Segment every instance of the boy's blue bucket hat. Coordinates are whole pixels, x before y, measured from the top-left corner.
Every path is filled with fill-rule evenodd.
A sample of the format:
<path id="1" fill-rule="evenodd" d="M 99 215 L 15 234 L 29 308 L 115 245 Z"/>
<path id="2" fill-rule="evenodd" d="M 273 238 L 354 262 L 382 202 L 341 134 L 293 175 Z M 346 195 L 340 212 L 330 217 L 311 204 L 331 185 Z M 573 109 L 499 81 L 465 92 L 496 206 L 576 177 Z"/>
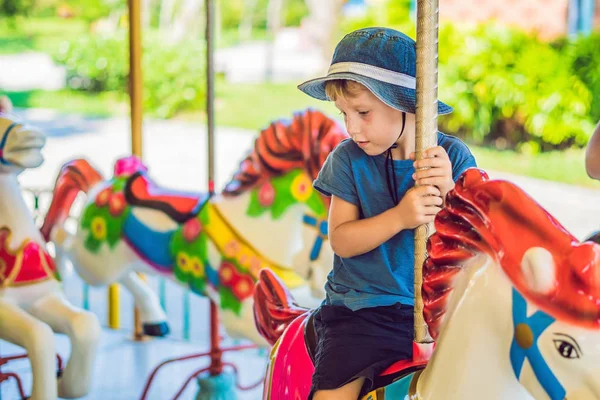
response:
<path id="1" fill-rule="evenodd" d="M 325 90 L 326 81 L 341 79 L 355 81 L 367 87 L 373 94 L 390 107 L 413 114 L 416 113 L 416 45 L 414 40 L 402 33 L 388 28 L 365 28 L 348 34 L 340 42 L 335 49 L 332 61 L 327 76 L 307 81 L 297 87 L 311 97 L 322 100 L 330 100 L 327 96 Z M 452 108 L 439 100 L 438 105 L 438 114 L 446 114 L 452 112 Z"/>

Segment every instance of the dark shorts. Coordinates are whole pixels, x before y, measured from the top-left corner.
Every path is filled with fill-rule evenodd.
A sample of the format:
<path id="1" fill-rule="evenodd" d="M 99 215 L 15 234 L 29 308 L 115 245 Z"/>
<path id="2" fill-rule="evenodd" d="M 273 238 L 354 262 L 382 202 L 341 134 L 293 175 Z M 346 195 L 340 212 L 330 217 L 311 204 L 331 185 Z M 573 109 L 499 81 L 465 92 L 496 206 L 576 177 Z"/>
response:
<path id="1" fill-rule="evenodd" d="M 412 358 L 413 326 L 413 306 L 397 304 L 392 306 L 370 308 L 353 311 L 345 307 L 325 305 L 321 306 L 314 318 L 314 322 L 318 340 L 315 355 L 315 371 L 312 381 L 310 400 L 316 391 L 336 389 L 360 377 L 366 378 L 359 397 L 360 398 L 371 391 L 376 377 L 389 366 L 399 360 Z"/>

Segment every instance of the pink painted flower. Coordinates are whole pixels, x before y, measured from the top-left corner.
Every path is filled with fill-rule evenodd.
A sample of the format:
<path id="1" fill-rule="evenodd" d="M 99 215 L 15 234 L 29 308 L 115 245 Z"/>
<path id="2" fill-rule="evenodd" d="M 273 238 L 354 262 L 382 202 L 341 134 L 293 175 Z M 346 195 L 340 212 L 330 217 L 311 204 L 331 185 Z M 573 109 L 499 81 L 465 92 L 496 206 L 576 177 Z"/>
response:
<path id="1" fill-rule="evenodd" d="M 240 243 L 234 240 L 230 240 L 225 246 L 224 249 L 224 253 L 226 257 L 231 258 L 235 258 L 239 252 L 241 248 Z"/>
<path id="2" fill-rule="evenodd" d="M 184 239 L 189 243 L 193 242 L 200 234 L 202 231 L 202 226 L 200 222 L 197 218 L 193 218 L 185 223 L 183 227 L 182 232 Z"/>
<path id="3" fill-rule="evenodd" d="M 115 164 L 114 171 L 114 177 L 129 176 L 139 171 L 146 172 L 147 168 L 143 163 L 137 156 L 133 155 L 119 159 Z"/>
<path id="4" fill-rule="evenodd" d="M 257 272 L 261 269 L 262 263 L 260 258 L 253 255 L 250 261 L 250 267 L 251 271 L 255 271 Z"/>
<path id="5" fill-rule="evenodd" d="M 266 182 L 259 188 L 258 196 L 259 204 L 264 207 L 268 207 L 272 205 L 274 201 L 275 197 L 275 191 L 273 186 L 270 182 Z"/>

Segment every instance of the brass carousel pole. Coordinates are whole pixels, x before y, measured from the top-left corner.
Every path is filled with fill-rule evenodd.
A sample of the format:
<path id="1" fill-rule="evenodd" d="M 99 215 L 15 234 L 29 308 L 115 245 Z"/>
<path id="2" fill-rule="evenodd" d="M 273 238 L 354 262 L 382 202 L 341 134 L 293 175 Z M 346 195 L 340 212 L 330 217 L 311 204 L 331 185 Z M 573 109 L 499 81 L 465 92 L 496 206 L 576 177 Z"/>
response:
<path id="1" fill-rule="evenodd" d="M 417 30 L 416 51 L 417 55 L 416 70 L 416 77 L 417 81 L 416 92 L 417 103 L 416 110 L 416 152 L 415 156 L 417 160 L 422 159 L 423 151 L 437 145 L 437 135 L 438 129 L 437 124 L 438 108 L 437 93 L 438 39 L 438 0 L 418 0 L 417 7 Z M 425 224 L 418 227 L 415 232 L 415 251 L 414 282 L 415 302 L 414 315 L 415 343 L 423 344 L 432 342 L 423 314 L 423 302 L 421 290 L 422 282 L 422 269 L 426 256 L 426 242 L 433 229 L 433 224 Z"/>
<path id="2" fill-rule="evenodd" d="M 140 0 L 128 0 L 129 10 L 129 14 L 130 78 L 129 82 L 130 100 L 131 136 L 131 142 L 132 154 L 137 156 L 142 160 L 142 123 L 143 117 L 142 100 L 143 96 L 142 55 L 141 18 L 141 7 Z M 138 341 L 142 340 L 144 336 L 138 308 L 134 308 L 134 339 Z M 139 274 L 140 278 L 146 280 L 143 275 Z"/>

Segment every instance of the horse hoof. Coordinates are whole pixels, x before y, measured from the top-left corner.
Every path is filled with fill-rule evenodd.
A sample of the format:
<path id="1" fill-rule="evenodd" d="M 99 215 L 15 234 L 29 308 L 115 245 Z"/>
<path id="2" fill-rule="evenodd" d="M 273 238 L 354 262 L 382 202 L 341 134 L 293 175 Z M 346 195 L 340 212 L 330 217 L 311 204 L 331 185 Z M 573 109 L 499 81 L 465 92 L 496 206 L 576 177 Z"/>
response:
<path id="1" fill-rule="evenodd" d="M 162 323 L 150 324 L 143 324 L 143 333 L 146 335 L 156 337 L 163 337 L 169 334 L 170 330 L 169 326 L 167 322 L 160 322 Z"/>

